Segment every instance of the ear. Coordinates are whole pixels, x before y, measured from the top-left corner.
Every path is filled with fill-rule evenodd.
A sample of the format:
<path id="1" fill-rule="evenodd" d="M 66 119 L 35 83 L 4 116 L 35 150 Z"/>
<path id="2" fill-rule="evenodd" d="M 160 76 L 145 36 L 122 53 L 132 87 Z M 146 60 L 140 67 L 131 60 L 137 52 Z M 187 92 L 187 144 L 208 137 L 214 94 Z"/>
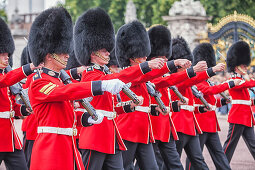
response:
<path id="1" fill-rule="evenodd" d="M 51 61 L 52 59 L 52 55 L 48 53 L 45 58 L 46 61 Z"/>

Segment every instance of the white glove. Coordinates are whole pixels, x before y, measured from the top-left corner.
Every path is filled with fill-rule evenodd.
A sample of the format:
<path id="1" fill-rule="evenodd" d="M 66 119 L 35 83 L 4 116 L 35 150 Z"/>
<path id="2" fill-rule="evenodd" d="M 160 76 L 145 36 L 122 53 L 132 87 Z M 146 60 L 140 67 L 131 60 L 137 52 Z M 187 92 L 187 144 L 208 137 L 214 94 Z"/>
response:
<path id="1" fill-rule="evenodd" d="M 100 113 L 97 113 L 98 119 L 95 121 L 96 120 L 92 119 L 91 115 L 88 119 L 88 123 L 93 124 L 99 124 L 103 121 L 104 115 Z"/>
<path id="2" fill-rule="evenodd" d="M 113 94 L 116 94 L 120 92 L 125 84 L 125 82 L 124 84 L 121 80 L 117 79 L 113 79 L 111 80 L 106 80 L 102 81 L 102 91 L 107 91 Z"/>

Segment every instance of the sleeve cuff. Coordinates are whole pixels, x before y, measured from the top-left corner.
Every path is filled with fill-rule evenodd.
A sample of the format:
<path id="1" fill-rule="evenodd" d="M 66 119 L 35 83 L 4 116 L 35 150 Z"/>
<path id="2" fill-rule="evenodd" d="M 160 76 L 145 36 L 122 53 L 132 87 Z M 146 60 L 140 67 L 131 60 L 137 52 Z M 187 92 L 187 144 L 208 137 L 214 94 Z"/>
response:
<path id="1" fill-rule="evenodd" d="M 22 66 L 22 69 L 25 75 L 28 76 L 33 73 L 33 72 L 30 67 L 30 64 L 25 64 L 27 65 Z"/>
<path id="2" fill-rule="evenodd" d="M 193 67 L 189 68 L 187 70 L 188 77 L 191 78 L 196 76 L 196 72 L 195 74 Z"/>
<path id="3" fill-rule="evenodd" d="M 26 106 L 24 105 L 22 105 L 21 108 L 21 113 L 23 116 L 27 116 L 31 114 L 26 110 Z"/>
<path id="4" fill-rule="evenodd" d="M 229 87 L 231 88 L 235 87 L 234 81 L 232 80 L 228 82 Z"/>
<path id="5" fill-rule="evenodd" d="M 150 66 L 149 68 L 148 62 L 144 62 L 140 64 L 139 65 L 141 70 L 143 74 L 145 74 L 151 71 Z"/>
<path id="6" fill-rule="evenodd" d="M 177 72 L 177 68 L 174 63 L 174 60 L 169 61 L 167 62 L 167 66 L 168 68 L 171 73 L 176 73 Z"/>
<path id="7" fill-rule="evenodd" d="M 178 105 L 178 101 L 174 101 L 173 103 L 172 101 L 172 106 L 173 112 L 180 112 L 180 107 Z"/>
<path id="8" fill-rule="evenodd" d="M 200 113 L 205 113 L 206 111 L 205 110 L 205 106 L 199 106 L 198 110 L 199 110 Z"/>
<path id="9" fill-rule="evenodd" d="M 221 106 L 223 106 L 227 104 L 225 99 L 223 97 L 221 100 Z"/>
<path id="10" fill-rule="evenodd" d="M 134 108 L 132 109 L 131 110 L 131 105 L 129 103 L 128 105 L 124 105 L 123 108 L 124 112 L 127 113 L 134 112 Z"/>
<path id="11" fill-rule="evenodd" d="M 208 68 L 207 71 L 208 76 L 211 77 L 216 75 L 216 73 L 214 73 L 212 68 Z"/>
<path id="12" fill-rule="evenodd" d="M 90 126 L 94 125 L 89 123 L 88 122 L 88 118 L 91 116 L 86 112 L 84 112 L 81 117 L 81 122 L 82 126 L 86 127 Z"/>
<path id="13" fill-rule="evenodd" d="M 70 73 L 73 79 L 81 79 L 81 78 L 77 72 L 77 68 L 74 68 L 70 70 Z"/>
<path id="14" fill-rule="evenodd" d="M 152 116 L 159 116 L 159 113 L 156 109 L 157 105 L 151 105 L 151 112 L 150 112 Z"/>
<path id="15" fill-rule="evenodd" d="M 102 82 L 100 81 L 92 81 L 92 92 L 93 96 L 100 95 L 104 94 L 103 93 L 102 88 Z"/>

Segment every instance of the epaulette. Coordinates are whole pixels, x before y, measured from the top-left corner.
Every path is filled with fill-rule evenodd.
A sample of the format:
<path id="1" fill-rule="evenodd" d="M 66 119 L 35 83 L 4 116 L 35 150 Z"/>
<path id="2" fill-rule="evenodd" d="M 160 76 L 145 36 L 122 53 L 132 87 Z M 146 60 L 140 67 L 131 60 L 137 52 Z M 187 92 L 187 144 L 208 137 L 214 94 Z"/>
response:
<path id="1" fill-rule="evenodd" d="M 86 69 L 87 73 L 89 71 L 94 71 L 94 67 L 92 66 L 91 66 Z"/>
<path id="2" fill-rule="evenodd" d="M 33 77 L 33 81 L 37 80 L 38 79 L 42 78 L 40 72 L 39 74 L 39 70 Z"/>

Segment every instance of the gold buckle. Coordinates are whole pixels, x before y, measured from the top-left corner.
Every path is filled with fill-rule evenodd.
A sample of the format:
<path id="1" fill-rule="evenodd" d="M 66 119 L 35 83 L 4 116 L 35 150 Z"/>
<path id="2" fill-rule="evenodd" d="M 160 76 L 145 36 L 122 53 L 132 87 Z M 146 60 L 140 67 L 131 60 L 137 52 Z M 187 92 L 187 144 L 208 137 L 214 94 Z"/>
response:
<path id="1" fill-rule="evenodd" d="M 73 128 L 73 136 L 77 136 L 77 134 L 78 132 L 76 128 Z"/>
<path id="2" fill-rule="evenodd" d="M 13 118 L 14 116 L 14 111 L 10 111 L 10 118 Z"/>

